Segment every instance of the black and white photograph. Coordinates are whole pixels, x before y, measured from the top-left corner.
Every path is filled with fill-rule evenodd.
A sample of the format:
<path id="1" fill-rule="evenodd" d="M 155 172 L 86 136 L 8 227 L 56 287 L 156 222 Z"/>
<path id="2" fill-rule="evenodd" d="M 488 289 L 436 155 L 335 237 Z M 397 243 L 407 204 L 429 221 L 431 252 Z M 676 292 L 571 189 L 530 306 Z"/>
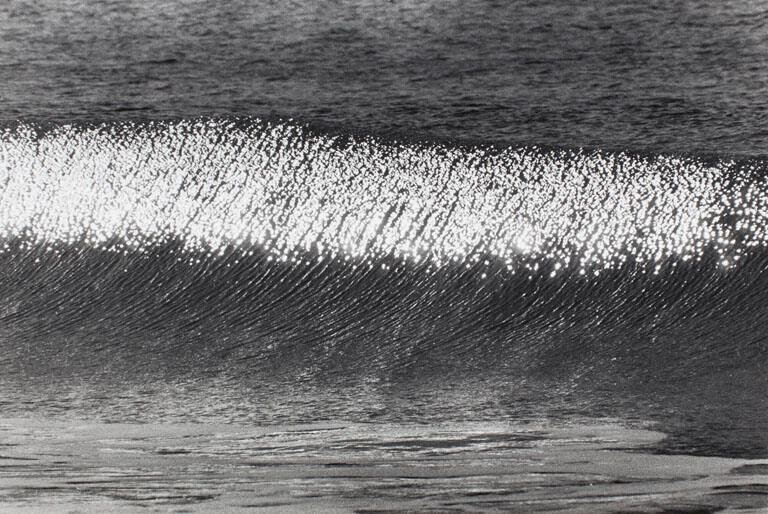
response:
<path id="1" fill-rule="evenodd" d="M 760 0 L 222 0 L 0 0 L 0 513 L 545 513 L 768 513 L 768 3 Z"/>

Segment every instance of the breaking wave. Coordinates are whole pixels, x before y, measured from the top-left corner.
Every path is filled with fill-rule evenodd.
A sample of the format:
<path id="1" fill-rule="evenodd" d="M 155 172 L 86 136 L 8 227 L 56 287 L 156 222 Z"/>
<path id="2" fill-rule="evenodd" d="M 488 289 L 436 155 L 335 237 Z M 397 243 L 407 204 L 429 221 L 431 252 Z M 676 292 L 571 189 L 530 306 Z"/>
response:
<path id="1" fill-rule="evenodd" d="M 489 355 L 519 361 L 524 351 L 580 346 L 599 337 L 618 349 L 622 337 L 644 335 L 651 347 L 672 334 L 716 333 L 721 344 L 754 346 L 759 332 L 722 342 L 723 319 L 760 317 L 768 230 L 768 178 L 763 161 L 530 148 L 462 147 L 318 133 L 296 123 L 253 120 L 197 120 L 40 128 L 26 123 L 5 129 L 0 140 L 0 229 L 4 266 L 4 329 L 17 337 L 38 338 L 71 330 L 110 336 L 104 342 L 159 338 L 185 344 L 202 338 L 218 352 L 262 360 L 288 348 L 303 365 L 351 357 L 383 370 L 401 366 L 426 353 L 439 362 L 494 364 Z M 698 337 L 694 348 L 675 342 L 683 356 L 705 355 L 706 337 Z M 33 318 L 36 329 L 20 329 Z"/>
<path id="2" fill-rule="evenodd" d="M 16 377 L 26 384 L 63 377 L 135 383 L 150 376 L 224 377 L 235 382 L 374 379 L 394 382 L 418 379 L 439 383 L 456 374 L 522 388 L 529 400 L 575 390 L 589 391 L 597 404 L 619 397 L 626 407 L 639 397 L 660 399 L 659 388 L 717 390 L 725 409 L 737 396 L 755 407 L 735 409 L 739 415 L 760 410 L 759 377 L 764 375 L 767 352 L 768 176 L 764 160 L 620 153 L 578 149 L 506 148 L 391 140 L 316 131 L 298 123 L 239 119 L 41 127 L 22 123 L 4 129 L 0 138 L 0 365 L 6 381 Z M 764 451 L 768 442 L 750 437 L 747 452 Z M 766 422 L 756 413 L 750 427 Z"/>

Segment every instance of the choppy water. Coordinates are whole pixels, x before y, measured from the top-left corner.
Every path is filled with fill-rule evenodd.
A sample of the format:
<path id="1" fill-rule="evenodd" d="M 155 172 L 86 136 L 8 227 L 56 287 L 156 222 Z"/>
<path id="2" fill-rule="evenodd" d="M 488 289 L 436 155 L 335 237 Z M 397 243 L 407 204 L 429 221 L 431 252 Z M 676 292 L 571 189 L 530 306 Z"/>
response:
<path id="1" fill-rule="evenodd" d="M 180 2 L 28 5 L 15 1 L 0 8 L 0 99 L 0 319 L 0 415 L 109 422 L 266 424 L 343 422 L 388 427 L 453 423 L 574 424 L 593 419 L 658 429 L 669 436 L 653 442 L 653 452 L 751 458 L 768 455 L 766 292 L 768 189 L 765 154 L 765 15 L 758 3 L 667 3 L 640 8 L 617 4 L 447 3 L 413 2 L 210 7 Z"/>
<path id="2" fill-rule="evenodd" d="M 216 6 L 182 0 L 85 2 L 52 0 L 32 3 L 13 0 L 0 5 L 0 87 L 1 119 L 50 118 L 65 122 L 78 120 L 188 118 L 198 116 L 280 115 L 376 135 L 394 134 L 488 143 L 602 147 L 617 150 L 658 150 L 682 152 L 765 154 L 768 135 L 767 86 L 768 21 L 764 3 L 756 1 L 676 1 L 643 3 L 599 0 L 588 3 L 478 0 L 460 1 L 407 0 L 381 3 L 372 1 L 250 2 L 239 0 Z"/>

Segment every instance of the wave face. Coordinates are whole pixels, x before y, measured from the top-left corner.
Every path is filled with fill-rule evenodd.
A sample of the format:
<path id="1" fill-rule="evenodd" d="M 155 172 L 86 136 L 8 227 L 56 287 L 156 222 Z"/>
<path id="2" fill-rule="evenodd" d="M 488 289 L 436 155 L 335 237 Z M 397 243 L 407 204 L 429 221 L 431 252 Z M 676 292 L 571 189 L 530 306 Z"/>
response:
<path id="1" fill-rule="evenodd" d="M 119 387 L 154 380 L 225 380 L 228 399 L 257 386 L 278 395 L 278 384 L 380 383 L 409 390 L 442 390 L 439 400 L 423 400 L 438 418 L 450 396 L 443 391 L 458 377 L 477 391 L 503 391 L 503 396 L 469 408 L 476 398 L 454 398 L 473 418 L 527 405 L 569 412 L 663 418 L 669 426 L 691 414 L 701 391 L 713 392 L 725 416 L 709 416 L 705 435 L 690 436 L 679 450 L 745 454 L 766 453 L 764 404 L 768 291 L 768 178 L 765 161 L 532 148 L 463 147 L 320 133 L 296 123 L 245 119 L 41 127 L 17 123 L 0 136 L 0 329 L 4 383 L 113 383 Z M 722 439 L 735 425 L 751 427 L 742 438 Z M 406 416 L 412 406 L 393 407 L 389 415 Z"/>

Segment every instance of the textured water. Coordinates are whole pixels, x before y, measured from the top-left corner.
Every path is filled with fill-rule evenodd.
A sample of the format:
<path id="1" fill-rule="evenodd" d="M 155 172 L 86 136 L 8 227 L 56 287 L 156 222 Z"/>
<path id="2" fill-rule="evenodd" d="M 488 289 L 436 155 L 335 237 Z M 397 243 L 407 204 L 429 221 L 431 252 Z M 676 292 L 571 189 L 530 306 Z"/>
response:
<path id="1" fill-rule="evenodd" d="M 11 3 L 0 8 L 0 419 L 13 418 L 0 460 L 0 501 L 19 509 L 53 504 L 96 509 L 191 504 L 201 509 L 246 508 L 250 501 L 276 508 L 550 510 L 704 510 L 763 506 L 766 496 L 764 462 L 768 452 L 768 347 L 766 342 L 768 181 L 765 59 L 768 14 L 758 2 L 668 2 L 646 6 L 597 1 L 581 8 L 564 2 L 333 2 L 206 5 L 186 2 Z M 248 464 L 267 455 L 283 477 L 271 481 Z M 111 473 L 135 485 L 129 494 L 97 483 Z M 568 444 L 598 431 L 600 440 L 575 457 Z M 112 440 L 112 430 L 141 433 L 124 447 Z M 328 474 L 326 467 L 355 461 L 359 472 Z M 103 459 L 103 452 L 140 454 L 137 461 Z M 163 433 L 152 451 L 144 447 L 145 431 Z M 233 444 L 224 425 L 253 434 Z M 257 501 L 242 492 L 261 487 L 272 492 Z M 435 482 L 416 472 L 423 465 L 436 466 Z M 538 476 L 520 460 L 547 468 Z M 565 465 L 569 473 L 539 481 Z M 198 472 L 216 470 L 208 486 Z M 71 487 L 79 476 L 90 492 Z M 533 439 L 518 440 L 533 425 Z"/>
<path id="2" fill-rule="evenodd" d="M 26 420 L 11 419 L 0 424 L 0 432 L 9 443 L 0 460 L 0 491 L 4 492 L 7 506 L 19 512 L 34 511 L 34 507 L 85 512 L 134 512 L 138 510 L 197 510 L 238 512 L 256 509 L 277 512 L 303 512 L 307 509 L 340 512 L 486 511 L 491 512 L 525 511 L 614 512 L 621 510 L 637 512 L 716 512 L 728 507 L 757 513 L 767 488 L 758 481 L 767 461 L 701 457 L 634 454 L 626 450 L 628 444 L 642 450 L 664 435 L 646 430 L 631 430 L 612 424 L 558 427 L 536 424 L 461 422 L 422 424 L 353 424 L 326 423 L 261 427 L 233 424 L 167 424 L 159 425 L 72 423 L 38 421 L 33 429 Z"/>
<path id="3" fill-rule="evenodd" d="M 768 43 L 767 13 L 762 2 L 680 1 L 647 4 L 599 0 L 582 5 L 564 1 L 546 2 L 441 1 L 415 0 L 382 3 L 364 0 L 279 3 L 234 1 L 215 6 L 178 0 L 86 3 L 54 0 L 31 3 L 12 0 L 0 7 L 3 38 L 0 44 L 0 93 L 3 119 L 51 118 L 63 121 L 126 118 L 186 118 L 202 115 L 231 116 L 276 114 L 377 135 L 392 134 L 514 144 L 586 145 L 621 150 L 650 149 L 683 152 L 765 154 L 768 128 L 765 99 L 768 75 L 764 62 Z"/>

